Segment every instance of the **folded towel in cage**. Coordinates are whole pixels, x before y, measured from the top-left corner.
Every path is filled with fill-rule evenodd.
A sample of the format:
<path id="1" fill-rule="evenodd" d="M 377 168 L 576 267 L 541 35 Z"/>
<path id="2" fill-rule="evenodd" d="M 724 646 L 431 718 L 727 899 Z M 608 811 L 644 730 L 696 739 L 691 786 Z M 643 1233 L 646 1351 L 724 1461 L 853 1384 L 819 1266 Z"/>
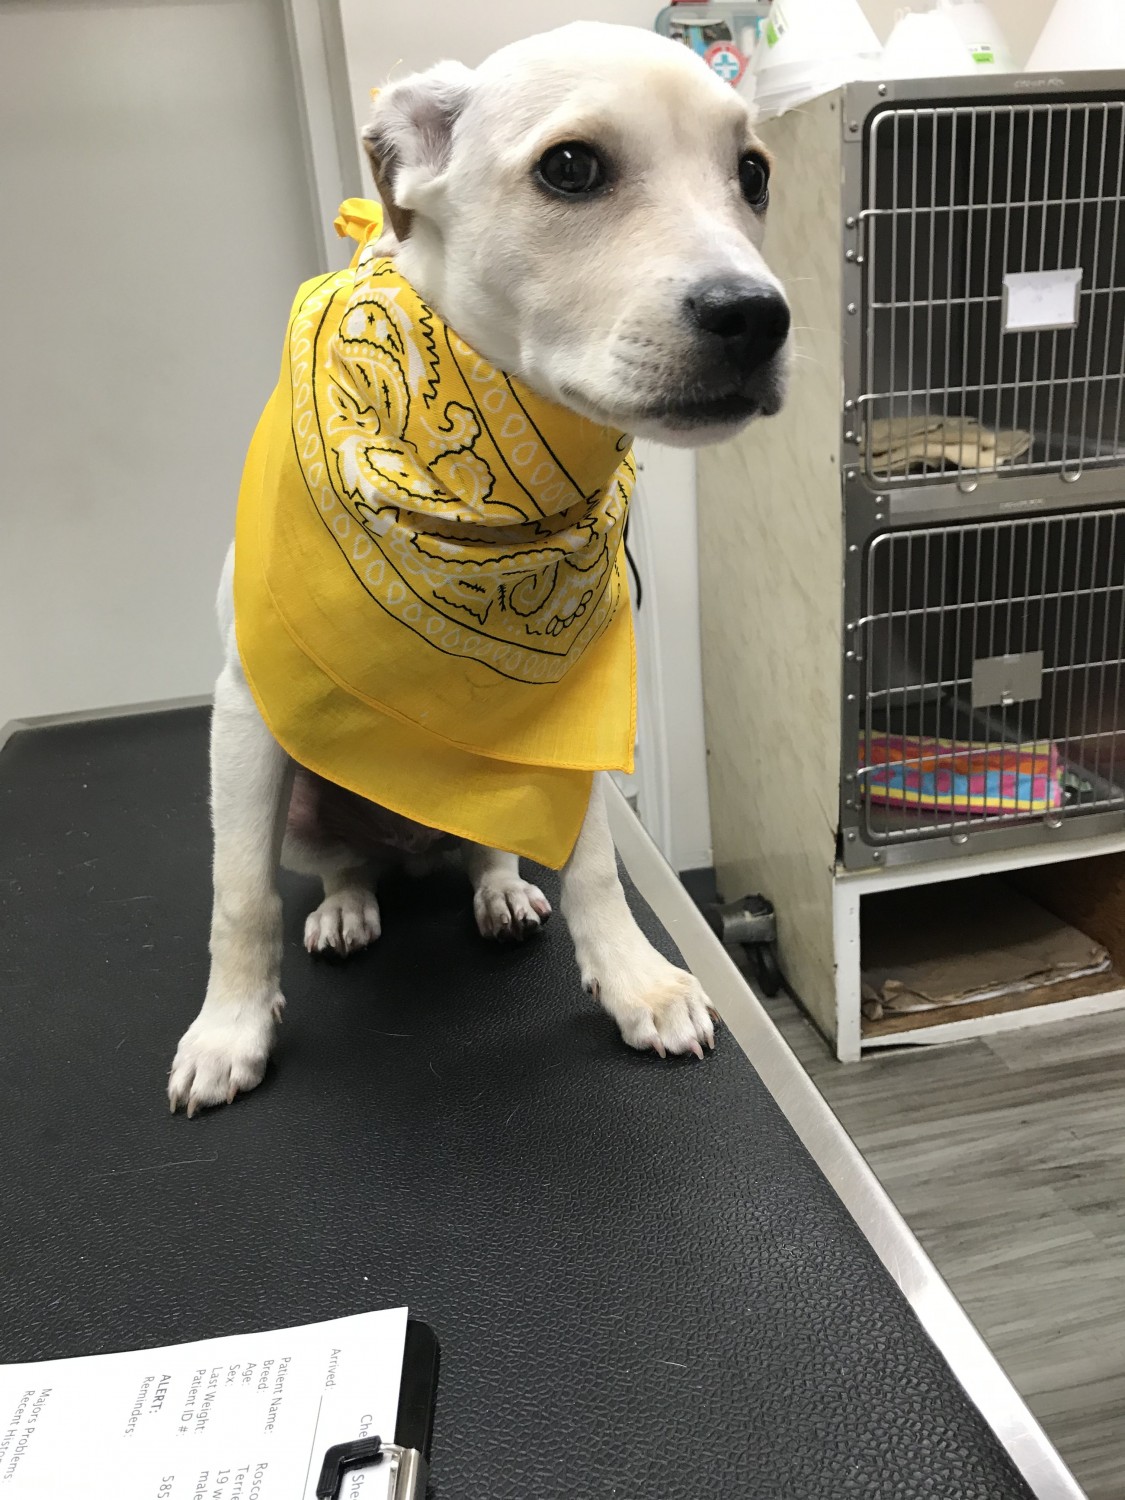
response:
<path id="1" fill-rule="evenodd" d="M 978 470 L 994 469 L 1024 455 L 1030 446 L 1030 434 L 1017 429 L 994 431 L 984 427 L 974 418 L 955 415 L 932 417 L 924 415 L 912 418 L 875 419 L 870 424 L 868 434 L 871 462 L 874 472 L 888 477 L 927 468 L 951 467 Z"/>
<path id="2" fill-rule="evenodd" d="M 891 803 L 952 813 L 989 814 L 1004 812 L 1044 812 L 1063 804 L 1062 763 L 1056 745 L 1047 741 L 1011 745 L 880 735 L 859 743 L 859 763 L 868 802 Z"/>

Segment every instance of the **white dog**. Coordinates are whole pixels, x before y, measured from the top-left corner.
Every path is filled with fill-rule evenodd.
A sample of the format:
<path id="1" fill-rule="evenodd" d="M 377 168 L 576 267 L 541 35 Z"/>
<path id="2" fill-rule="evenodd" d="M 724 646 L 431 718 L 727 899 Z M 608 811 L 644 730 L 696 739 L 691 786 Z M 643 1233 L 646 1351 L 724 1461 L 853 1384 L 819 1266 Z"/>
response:
<path id="1" fill-rule="evenodd" d="M 388 87 L 378 96 L 364 137 L 390 223 L 378 249 L 473 351 L 548 399 L 600 424 L 668 443 L 692 446 L 728 438 L 755 416 L 777 411 L 784 393 L 789 315 L 783 292 L 759 252 L 768 200 L 769 164 L 742 100 L 685 47 L 637 29 L 582 23 L 506 47 L 475 70 L 447 62 Z M 249 691 L 234 636 L 231 557 L 218 600 L 227 656 L 215 692 L 212 746 L 214 889 L 210 979 L 201 1012 L 179 1043 L 167 1087 L 173 1111 L 225 1103 L 262 1081 L 280 1015 L 281 911 L 275 876 L 280 859 L 323 878 L 325 899 L 307 920 L 307 947 L 350 952 L 376 939 L 381 925 L 366 854 L 374 842 L 420 849 L 440 837 L 298 771 L 268 730 Z M 632 917 L 620 884 L 598 775 L 584 821 L 562 876 L 562 905 L 585 986 L 614 1018 L 630 1047 L 701 1056 L 714 1040 L 709 1004 L 696 980 L 653 951 Z M 515 855 L 470 845 L 467 858 L 478 925 L 486 936 L 520 935 L 550 914 L 543 893 L 521 879 Z"/>

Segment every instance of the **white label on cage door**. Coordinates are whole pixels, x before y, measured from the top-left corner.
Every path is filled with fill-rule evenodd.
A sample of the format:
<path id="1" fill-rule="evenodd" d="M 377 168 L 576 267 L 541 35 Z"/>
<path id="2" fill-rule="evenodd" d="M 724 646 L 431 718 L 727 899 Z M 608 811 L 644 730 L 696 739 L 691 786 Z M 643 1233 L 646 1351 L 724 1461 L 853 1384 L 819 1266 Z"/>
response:
<path id="1" fill-rule="evenodd" d="M 1079 315 L 1079 295 L 1083 274 L 1081 268 L 1046 271 L 1005 273 L 1004 280 L 1003 325 L 1005 332 L 1039 331 L 1076 327 Z"/>

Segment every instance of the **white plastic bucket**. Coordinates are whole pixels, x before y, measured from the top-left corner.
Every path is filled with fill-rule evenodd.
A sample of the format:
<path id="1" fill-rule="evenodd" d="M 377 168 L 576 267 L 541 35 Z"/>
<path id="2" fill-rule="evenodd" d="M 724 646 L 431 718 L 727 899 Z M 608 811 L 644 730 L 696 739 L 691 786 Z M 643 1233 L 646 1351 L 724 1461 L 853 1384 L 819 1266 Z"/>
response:
<path id="1" fill-rule="evenodd" d="M 971 56 L 947 10 L 938 9 L 927 12 L 907 12 L 898 19 L 884 48 L 879 67 L 880 76 L 890 78 L 909 78 L 955 76 L 974 72 Z"/>
<path id="2" fill-rule="evenodd" d="M 852 80 L 872 76 L 881 49 L 878 41 L 857 0 L 775 0 L 760 43 L 755 52 L 752 66 L 754 100 L 762 117 L 777 115 Z"/>

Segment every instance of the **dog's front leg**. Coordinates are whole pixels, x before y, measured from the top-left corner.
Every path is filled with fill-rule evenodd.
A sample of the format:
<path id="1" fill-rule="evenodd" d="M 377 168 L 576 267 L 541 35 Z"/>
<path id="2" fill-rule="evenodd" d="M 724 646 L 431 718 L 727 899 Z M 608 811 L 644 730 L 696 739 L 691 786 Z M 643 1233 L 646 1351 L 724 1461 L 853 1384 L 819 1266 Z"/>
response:
<path id="1" fill-rule="evenodd" d="M 263 1077 L 284 1002 L 278 986 L 282 946 L 281 907 L 276 878 L 292 779 L 292 765 L 261 719 L 233 650 L 216 686 L 211 736 L 212 811 L 214 831 L 214 886 L 209 984 L 200 1014 L 182 1038 L 170 1072 L 168 1095 L 173 1111 L 184 1105 L 189 1115 L 203 1107 L 232 1101 L 238 1092 L 255 1088 Z"/>
<path id="2" fill-rule="evenodd" d="M 583 983 L 615 1019 L 626 1043 L 637 1049 L 703 1056 L 703 1047 L 714 1047 L 714 1033 L 708 1002 L 696 978 L 658 954 L 641 932 L 628 906 L 617 871 L 616 856 L 604 805 L 604 775 L 594 777 L 589 807 L 571 857 L 562 873 L 562 910 L 571 932 Z"/>
<path id="3" fill-rule="evenodd" d="M 470 843 L 467 847 L 467 865 L 474 892 L 474 915 L 481 935 L 502 940 L 521 940 L 529 933 L 541 927 L 551 915 L 552 906 L 538 887 L 522 879 L 517 855 Z"/>

